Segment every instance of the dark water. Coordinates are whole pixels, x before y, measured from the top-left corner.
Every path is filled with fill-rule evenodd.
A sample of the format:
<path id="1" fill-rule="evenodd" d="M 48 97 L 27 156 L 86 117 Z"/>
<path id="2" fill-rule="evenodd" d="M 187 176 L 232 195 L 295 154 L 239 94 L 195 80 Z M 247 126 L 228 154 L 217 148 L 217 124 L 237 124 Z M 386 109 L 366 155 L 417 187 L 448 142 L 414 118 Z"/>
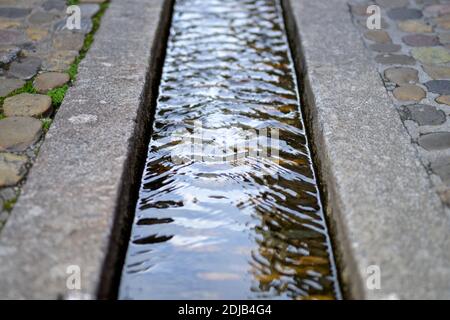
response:
<path id="1" fill-rule="evenodd" d="M 340 298 L 335 269 L 301 114 L 296 81 L 278 0 L 178 0 L 176 2 L 150 145 L 119 294 L 121 299 L 312 299 Z"/>

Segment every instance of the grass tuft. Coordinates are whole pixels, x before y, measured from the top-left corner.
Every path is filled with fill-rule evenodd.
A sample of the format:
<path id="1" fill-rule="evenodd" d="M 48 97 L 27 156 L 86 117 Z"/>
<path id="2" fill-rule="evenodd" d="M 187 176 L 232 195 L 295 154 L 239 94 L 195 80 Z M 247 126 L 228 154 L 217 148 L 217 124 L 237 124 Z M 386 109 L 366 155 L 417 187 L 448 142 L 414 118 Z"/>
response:
<path id="1" fill-rule="evenodd" d="M 47 133 L 53 120 L 50 118 L 43 118 L 42 120 L 41 118 L 42 126 L 44 133 Z"/>
<path id="2" fill-rule="evenodd" d="M 3 203 L 3 210 L 10 212 L 13 209 L 14 205 L 17 201 L 17 197 L 14 197 L 14 198 L 7 200 Z"/>
<path id="3" fill-rule="evenodd" d="M 59 107 L 61 104 L 63 100 L 68 89 L 68 85 L 67 84 L 63 86 L 62 87 L 53 89 L 47 92 L 47 94 L 52 100 L 52 104 L 55 109 Z"/>

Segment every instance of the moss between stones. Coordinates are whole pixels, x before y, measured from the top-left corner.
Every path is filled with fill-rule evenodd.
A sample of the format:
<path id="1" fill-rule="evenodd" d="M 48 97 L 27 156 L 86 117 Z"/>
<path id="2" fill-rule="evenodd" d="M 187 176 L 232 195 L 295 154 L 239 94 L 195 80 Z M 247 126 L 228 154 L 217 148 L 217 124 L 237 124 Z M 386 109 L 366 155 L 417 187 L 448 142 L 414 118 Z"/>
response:
<path id="1" fill-rule="evenodd" d="M 17 196 L 13 198 L 5 201 L 3 204 L 3 210 L 6 211 L 10 212 L 14 206 L 15 203 L 17 202 L 18 196 Z"/>

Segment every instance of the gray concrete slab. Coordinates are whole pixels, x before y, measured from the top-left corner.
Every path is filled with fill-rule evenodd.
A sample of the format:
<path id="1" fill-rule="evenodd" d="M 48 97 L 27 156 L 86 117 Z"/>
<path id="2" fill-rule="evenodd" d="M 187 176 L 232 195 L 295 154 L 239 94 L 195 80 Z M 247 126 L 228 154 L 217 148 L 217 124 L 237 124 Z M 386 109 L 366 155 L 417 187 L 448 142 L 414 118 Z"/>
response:
<path id="1" fill-rule="evenodd" d="M 159 77 L 156 73 L 164 42 L 164 32 L 170 19 L 171 0 L 113 0 L 103 19 L 93 44 L 85 59 L 81 62 L 76 83 L 68 92 L 47 135 L 21 196 L 1 234 L 0 243 L 0 298 L 21 299 L 49 299 L 73 297 L 80 298 L 108 297 L 120 268 L 115 268 L 114 264 L 121 259 L 117 244 L 125 231 L 120 228 L 129 211 L 134 183 L 139 180 L 139 160 L 134 153 L 141 152 L 145 155 L 145 135 L 151 114 L 148 102 L 154 98 L 152 93 Z M 71 290 L 77 283 L 76 279 L 78 268 L 81 273 L 81 290 Z"/>
<path id="2" fill-rule="evenodd" d="M 450 227 L 449 218 L 436 193 L 432 190 L 431 181 L 419 159 L 417 150 L 409 142 L 409 138 L 395 109 L 391 103 L 375 66 L 368 56 L 356 30 L 353 25 L 346 0 L 283 0 L 295 59 L 302 75 L 300 79 L 304 92 L 308 121 L 311 125 L 322 180 L 326 187 L 327 213 L 335 235 L 343 281 L 348 296 L 352 298 L 381 299 L 450 299 Z M 381 289 L 371 289 L 366 283 L 372 283 L 371 270 L 366 268 L 374 264 L 380 268 Z"/>

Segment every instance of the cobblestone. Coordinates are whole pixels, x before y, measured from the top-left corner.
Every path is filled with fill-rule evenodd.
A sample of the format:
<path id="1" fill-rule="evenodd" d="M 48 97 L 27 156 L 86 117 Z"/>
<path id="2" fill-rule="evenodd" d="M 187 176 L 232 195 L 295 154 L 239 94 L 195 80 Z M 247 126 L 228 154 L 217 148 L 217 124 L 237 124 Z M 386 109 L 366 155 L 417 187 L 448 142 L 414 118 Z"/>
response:
<path id="1" fill-rule="evenodd" d="M 0 151 L 22 152 L 29 148 L 34 143 L 38 141 L 42 133 L 42 124 L 39 120 L 29 117 L 9 117 L 4 119 L 0 120 Z"/>
<path id="2" fill-rule="evenodd" d="M 51 114 L 52 108 L 52 102 L 50 97 L 46 95 L 36 94 L 23 93 L 7 98 L 4 102 L 3 109 L 5 116 L 9 117 L 18 116 L 25 116 L 38 117 L 47 116 Z"/>
<path id="3" fill-rule="evenodd" d="M 70 79 L 69 75 L 67 73 L 49 72 L 45 72 L 47 73 L 42 73 L 38 75 L 34 81 L 34 86 L 37 91 L 41 93 L 45 93 L 49 90 L 59 87 L 67 83 Z"/>
<path id="4" fill-rule="evenodd" d="M 430 168 L 430 179 L 442 202 L 450 208 L 450 182 L 448 178 L 450 157 L 450 111 L 448 107 L 450 103 L 450 29 L 450 3 L 445 0 L 419 0 L 389 1 L 349 0 L 350 4 L 363 6 L 378 4 L 381 8 L 381 16 L 390 27 L 379 30 L 368 30 L 361 21 L 361 17 L 353 14 L 354 26 L 360 30 L 362 38 L 385 80 L 385 85 L 392 98 L 392 103 L 397 109 L 413 142 L 417 143 L 417 148 L 420 159 L 425 167 Z M 381 55 L 374 43 L 385 43 L 402 46 L 395 54 L 387 54 Z"/>

